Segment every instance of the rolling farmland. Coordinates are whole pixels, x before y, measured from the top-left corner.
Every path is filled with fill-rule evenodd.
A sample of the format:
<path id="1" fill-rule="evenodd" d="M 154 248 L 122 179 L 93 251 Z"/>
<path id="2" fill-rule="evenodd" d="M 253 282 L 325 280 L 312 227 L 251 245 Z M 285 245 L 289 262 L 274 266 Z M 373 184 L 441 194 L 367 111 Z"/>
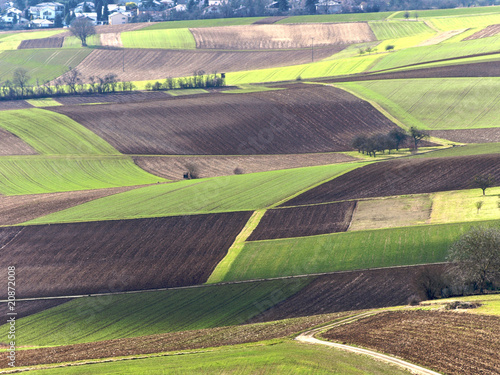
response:
<path id="1" fill-rule="evenodd" d="M 22 49 L 43 48 L 60 48 L 63 46 L 64 38 L 60 37 L 51 37 L 53 38 L 30 39 L 23 40 L 18 47 L 18 49 Z"/>
<path id="2" fill-rule="evenodd" d="M 433 30 L 429 27 L 423 22 L 399 22 L 401 21 L 389 22 L 386 21 L 376 22 L 373 21 L 368 23 L 375 35 L 378 40 L 394 39 L 407 37 L 412 36 L 418 34 L 426 34 L 433 33 Z"/>
<path id="3" fill-rule="evenodd" d="M 369 317 L 354 324 L 344 325 L 326 332 L 323 336 L 331 340 L 345 342 L 371 348 L 416 362 L 446 374 L 482 373 L 491 374 L 498 372 L 500 360 L 500 346 L 498 341 L 500 322 L 500 317 L 477 316 L 465 313 L 428 311 L 401 311 L 397 312 L 386 312 L 374 317 Z"/>
<path id="4" fill-rule="evenodd" d="M 318 46 L 325 46 L 335 44 L 347 44 L 367 42 L 375 40 L 373 33 L 367 23 L 346 23 L 344 24 L 309 24 L 287 25 L 261 25 L 217 27 L 195 29 L 190 29 L 194 36 L 197 48 L 206 49 L 272 49 L 295 48 L 307 48 L 311 46 L 311 38 L 314 37 L 314 44 Z"/>
<path id="5" fill-rule="evenodd" d="M 349 226 L 356 203 L 352 201 L 350 202 L 345 202 L 322 205 L 298 207 L 272 210 L 268 210 L 248 239 L 248 241 L 295 237 L 299 237 L 346 231 Z"/>
<path id="6" fill-rule="evenodd" d="M 15 33 L 8 33 L 0 34 L 0 51 L 10 50 L 14 50 L 18 48 L 21 43 L 25 40 L 30 40 L 48 38 L 62 33 L 62 30 L 48 30 L 46 31 L 27 32 Z"/>
<path id="7" fill-rule="evenodd" d="M 351 150 L 351 139 L 358 134 L 372 134 L 397 127 L 369 104 L 341 90 L 332 87 L 304 85 L 295 89 L 232 95 L 222 94 L 144 103 L 109 105 L 96 105 L 91 108 L 82 106 L 72 106 L 52 107 L 51 110 L 66 115 L 94 132 L 120 151 L 127 154 L 218 155 L 279 154 L 343 151 Z"/>
<path id="8" fill-rule="evenodd" d="M 500 14 L 496 13 L 496 14 L 475 15 L 456 17 L 447 17 L 433 18 L 428 21 L 435 27 L 441 30 L 453 30 L 463 28 L 473 28 L 484 27 L 500 23 Z"/>
<path id="9" fill-rule="evenodd" d="M 192 49 L 196 48 L 195 40 L 188 28 L 180 28 L 178 29 L 143 30 L 124 32 L 121 33 L 121 40 L 125 48 L 153 48 L 176 49 Z"/>
<path id="10" fill-rule="evenodd" d="M 406 125 L 435 130 L 486 128 L 495 128 L 499 126 L 498 122 L 499 112 L 498 112 L 500 97 L 498 93 L 500 85 L 500 79 L 496 77 L 486 78 L 452 79 L 453 78 L 439 79 L 398 80 L 398 81 L 388 80 L 339 84 L 338 87 L 343 87 L 358 93 L 362 96 L 375 101 Z"/>
<path id="11" fill-rule="evenodd" d="M 500 33 L 500 24 L 495 24 L 497 25 L 491 25 L 483 29 L 464 39 L 465 40 L 471 40 L 478 39 L 495 36 L 499 33 Z"/>
<path id="12" fill-rule="evenodd" d="M 196 28 L 219 27 L 224 26 L 245 25 L 249 25 L 263 19 L 262 17 L 241 17 L 237 18 L 227 18 L 205 19 L 193 20 L 175 21 L 161 22 L 150 25 L 144 28 L 144 30 L 173 29 L 180 28 Z"/>
<path id="13" fill-rule="evenodd" d="M 52 225 L 0 228 L 3 245 L 2 251 L 10 256 L 3 257 L 2 264 L 6 270 L 7 264 L 17 264 L 17 276 L 26 282 L 16 290 L 18 298 L 98 293 L 180 286 L 204 283 L 219 261 L 224 257 L 227 250 L 250 216 L 250 213 L 224 213 L 216 215 L 202 215 L 185 218 L 179 217 Z"/>
<path id="14" fill-rule="evenodd" d="M 296 238 L 247 242 L 242 250 L 224 277 L 223 281 L 243 280 L 339 271 L 444 262 L 448 247 L 462 234 L 470 228 L 473 224 L 466 223 L 456 224 L 430 225 L 365 231 L 357 231 Z M 498 221 L 480 222 L 486 225 L 498 226 Z"/>
<path id="15" fill-rule="evenodd" d="M 23 141 L 12 133 L 7 131 L 3 129 L 0 129 L 0 155 L 30 155 L 38 153 L 30 145 Z M 0 119 L 2 116 L 0 113 Z"/>
<path id="16" fill-rule="evenodd" d="M 314 185 L 350 170 L 363 165 L 363 163 L 347 163 L 341 164 L 265 172 L 245 175 L 236 175 L 220 177 L 210 179 L 188 180 L 166 184 L 159 184 L 104 198 L 98 201 L 91 202 L 40 218 L 30 222 L 30 224 L 102 220 L 116 220 L 128 218 L 155 217 L 229 211 L 251 211 L 267 207 L 277 203 Z"/>
<path id="17" fill-rule="evenodd" d="M 350 172 L 306 192 L 288 201 L 284 205 L 289 206 L 331 202 L 341 200 L 423 193 L 464 189 L 470 188 L 473 177 L 479 174 L 492 174 L 500 178 L 500 168 L 497 163 L 500 158 L 498 154 L 486 155 L 466 156 L 458 157 L 426 158 L 406 160 L 394 160 L 369 165 Z"/>

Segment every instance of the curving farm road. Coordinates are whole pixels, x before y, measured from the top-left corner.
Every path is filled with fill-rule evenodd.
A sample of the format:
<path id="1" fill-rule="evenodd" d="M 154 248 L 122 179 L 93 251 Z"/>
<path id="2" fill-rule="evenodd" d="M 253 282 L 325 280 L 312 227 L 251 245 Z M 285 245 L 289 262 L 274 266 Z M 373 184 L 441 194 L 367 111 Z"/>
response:
<path id="1" fill-rule="evenodd" d="M 339 320 L 331 324 L 301 333 L 301 334 L 294 339 L 300 342 L 324 345 L 338 349 L 349 351 L 354 353 L 367 355 L 382 361 L 402 367 L 414 374 L 423 375 L 440 375 L 440 373 L 436 372 L 397 358 L 369 350 L 342 344 L 316 339 L 314 336 L 331 328 L 346 324 L 352 323 L 360 319 L 383 312 L 388 310 L 381 310 L 379 311 L 370 311 L 358 314 L 345 318 Z"/>

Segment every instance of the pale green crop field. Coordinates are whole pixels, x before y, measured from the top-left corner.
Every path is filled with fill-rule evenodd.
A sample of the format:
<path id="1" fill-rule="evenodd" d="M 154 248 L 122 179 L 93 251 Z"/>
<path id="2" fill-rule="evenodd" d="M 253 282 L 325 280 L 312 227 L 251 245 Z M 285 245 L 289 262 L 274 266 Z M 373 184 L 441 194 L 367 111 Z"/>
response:
<path id="1" fill-rule="evenodd" d="M 277 24 L 307 23 L 314 23 L 337 22 L 361 22 L 366 21 L 381 20 L 385 19 L 394 14 L 391 10 L 390 12 L 362 13 L 340 14 L 318 15 L 312 15 L 294 16 L 288 17 L 277 22 Z"/>
<path id="2" fill-rule="evenodd" d="M 65 36 L 62 48 L 82 48 L 80 39 L 74 36 Z M 88 37 L 86 41 L 88 46 L 89 47 L 101 46 L 100 38 L 100 34 L 96 34 Z"/>
<path id="3" fill-rule="evenodd" d="M 9 33 L 0 35 L 0 50 L 16 50 L 21 42 L 24 40 L 39 39 L 50 37 L 65 32 L 64 30 L 53 30 L 41 31 L 29 32 Z"/>
<path id="4" fill-rule="evenodd" d="M 382 21 L 380 22 L 369 22 L 369 25 L 373 31 L 378 40 L 394 39 L 406 37 L 413 36 L 417 34 L 423 34 L 436 33 L 432 29 L 423 22 L 416 22 L 394 21 Z"/>
<path id="5" fill-rule="evenodd" d="M 141 29 L 145 31 L 148 30 L 173 29 L 182 28 L 193 28 L 216 27 L 226 26 L 243 25 L 248 25 L 253 23 L 266 17 L 241 17 L 239 18 L 229 18 L 207 19 L 192 20 L 174 21 L 161 22 L 157 23 L 151 25 Z"/>
<path id="6" fill-rule="evenodd" d="M 118 194 L 87 203 L 33 220 L 28 224 L 126 219 L 182 215 L 234 211 L 247 211 L 265 208 L 304 190 L 316 184 L 366 164 L 364 163 L 347 163 L 332 165 L 292 169 L 194 180 L 186 180 L 167 184 L 155 185 Z"/>
<path id="7" fill-rule="evenodd" d="M 370 81 L 337 84 L 336 86 L 354 91 L 362 97 L 375 101 L 391 114 L 407 126 L 416 126 L 420 128 L 436 130 L 455 129 L 490 128 L 499 127 L 500 109 L 500 78 L 446 78 Z"/>
<path id="8" fill-rule="evenodd" d="M 500 13 L 500 6 L 486 6 L 482 7 L 469 7 L 450 9 L 441 9 L 427 10 L 409 11 L 412 18 L 417 11 L 419 18 L 423 18 L 446 17 L 461 16 L 480 15 Z M 404 12 L 397 12 L 394 18 L 404 19 Z"/>
<path id="9" fill-rule="evenodd" d="M 338 271 L 444 262 L 450 245 L 471 227 L 472 223 L 461 223 L 459 224 L 427 225 L 385 229 L 348 232 L 296 238 L 247 242 L 242 250 L 232 264 L 222 281 L 245 280 Z M 477 222 L 493 226 L 500 226 L 498 221 Z"/>
<path id="10" fill-rule="evenodd" d="M 275 375 L 282 374 L 303 374 L 328 375 L 332 374 L 355 375 L 363 374 L 380 375 L 404 375 L 409 373 L 393 366 L 367 357 L 325 347 L 303 344 L 293 341 L 272 341 L 255 344 L 240 345 L 205 351 L 196 354 L 163 356 L 152 358 L 106 363 L 101 363 L 50 369 L 30 371 L 32 375 L 52 375 L 115 374 L 126 375 L 135 374 L 160 375 L 171 374 L 192 374 L 209 375 L 232 374 L 244 375 L 259 374 Z"/>
<path id="11" fill-rule="evenodd" d="M 273 298 L 273 305 L 296 293 L 311 282 L 313 278 L 304 278 L 299 280 L 280 280 L 173 290 L 93 297 L 77 298 L 58 306 L 18 320 L 16 324 L 16 333 L 20 334 L 16 345 L 44 346 L 51 345 L 62 345 L 173 332 L 241 324 L 264 311 L 259 306 L 269 307 L 269 299 Z M 7 325 L 0 326 L 0 334 L 5 335 Z"/>
<path id="12" fill-rule="evenodd" d="M 37 81 L 41 84 L 56 78 L 68 71 L 69 67 L 76 67 L 86 57 L 92 52 L 92 49 L 82 48 L 77 50 L 73 49 L 25 49 L 21 50 L 5 51 L 1 54 L 0 63 L 0 81 L 12 80 L 14 71 L 19 68 L 26 69 L 31 78 L 28 84 L 35 84 Z"/>
<path id="13" fill-rule="evenodd" d="M 442 31 L 462 29 L 465 28 L 481 28 L 485 27 L 489 25 L 500 24 L 500 12 L 496 14 L 477 15 L 467 16 L 457 16 L 438 18 L 432 18 L 428 20 L 433 26 Z"/>
<path id="14" fill-rule="evenodd" d="M 108 143 L 86 128 L 68 117 L 51 111 L 35 108 L 29 109 L 3 111 L 0 112 L 0 127 L 16 135 L 32 147 L 41 154 L 51 155 L 56 154 L 110 154 L 119 155 L 120 153 Z"/>
<path id="15" fill-rule="evenodd" d="M 143 30 L 140 30 L 121 33 L 121 38 L 124 48 L 151 48 L 174 49 L 196 49 L 196 44 L 193 34 L 186 28 L 177 28 L 175 29 Z"/>
<path id="16" fill-rule="evenodd" d="M 38 156 L 0 157 L 0 194 L 9 195 L 39 194 L 44 193 L 71 191 L 151 184 L 166 180 L 150 174 L 144 171 L 135 165 L 130 157 L 123 156 L 111 157 L 100 156 L 92 157 L 66 157 L 60 156 L 56 157 Z"/>
<path id="17" fill-rule="evenodd" d="M 55 100 L 56 99 L 50 98 L 45 98 L 41 99 L 29 99 L 25 101 L 35 107 L 47 107 L 55 106 L 59 106 L 63 105 Z"/>

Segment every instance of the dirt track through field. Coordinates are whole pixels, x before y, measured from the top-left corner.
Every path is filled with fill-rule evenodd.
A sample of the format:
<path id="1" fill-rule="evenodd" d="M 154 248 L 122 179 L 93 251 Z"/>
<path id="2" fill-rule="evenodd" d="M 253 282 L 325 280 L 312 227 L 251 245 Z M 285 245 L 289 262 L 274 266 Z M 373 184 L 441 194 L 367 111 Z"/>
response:
<path id="1" fill-rule="evenodd" d="M 343 45 L 377 40 L 367 23 L 341 23 L 337 24 L 321 23 L 319 24 L 298 24 L 288 25 L 284 24 L 232 26 L 190 29 L 196 41 L 197 48 L 202 49 L 273 49 L 296 48 L 311 48 L 312 42 L 316 46 L 325 46 L 338 44 Z"/>
<path id="2" fill-rule="evenodd" d="M 238 155 L 316 153 L 351 150 L 351 142 L 354 136 L 361 133 L 366 135 L 389 131 L 397 126 L 368 103 L 342 90 L 321 85 L 301 85 L 294 89 L 243 94 L 214 94 L 171 100 L 129 104 L 51 107 L 51 110 L 68 116 L 93 131 L 123 153 L 138 155 Z"/>
<path id="3" fill-rule="evenodd" d="M 458 30 L 452 30 L 438 33 L 437 35 L 419 44 L 417 47 L 422 46 L 426 46 L 438 44 L 446 40 L 463 32 L 467 30 L 468 29 L 460 29 Z"/>
<path id="4" fill-rule="evenodd" d="M 82 74 L 85 81 L 91 76 L 104 76 L 109 73 L 114 73 L 118 75 L 119 80 L 131 81 L 138 80 L 149 80 L 158 79 L 163 81 L 168 77 L 181 77 L 190 76 L 196 71 L 202 70 L 209 74 L 225 72 L 271 68 L 307 63 L 311 62 L 311 50 L 261 51 L 200 51 L 192 50 L 188 51 L 155 49 L 129 49 L 121 50 L 95 49 L 76 67 Z M 328 57 L 342 50 L 344 46 L 335 46 L 315 49 L 315 55 L 319 60 Z"/>
<path id="5" fill-rule="evenodd" d="M 231 156 L 191 156 L 181 157 L 177 156 L 169 157 L 154 156 L 148 157 L 134 157 L 135 163 L 141 168 L 155 175 L 166 178 L 170 180 L 177 180 L 182 179 L 186 169 L 186 165 L 192 164 L 199 170 L 199 174 L 201 178 L 232 175 L 238 167 L 242 173 L 252 173 L 275 170 L 340 163 L 352 161 L 356 161 L 358 159 L 339 153 L 323 154 L 304 154 L 282 155 L 253 155 Z"/>

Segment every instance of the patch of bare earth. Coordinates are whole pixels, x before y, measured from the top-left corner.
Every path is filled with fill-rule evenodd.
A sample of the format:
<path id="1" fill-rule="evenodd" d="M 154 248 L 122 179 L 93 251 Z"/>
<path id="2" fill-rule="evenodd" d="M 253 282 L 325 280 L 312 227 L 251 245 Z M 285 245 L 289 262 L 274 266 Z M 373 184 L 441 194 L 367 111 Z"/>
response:
<path id="1" fill-rule="evenodd" d="M 302 85 L 301 87 L 286 90 L 239 94 L 215 94 L 141 103 L 85 106 L 70 106 L 50 107 L 54 111 L 66 115 L 93 131 L 123 153 L 139 155 L 240 155 L 314 153 L 345 151 L 351 150 L 351 141 L 355 135 L 380 133 L 397 127 L 368 103 L 342 90 L 327 86 Z"/>
<path id="2" fill-rule="evenodd" d="M 400 357 L 449 375 L 478 374 L 484 374 L 495 375 L 500 373 L 500 317 L 451 312 L 423 311 L 399 311 L 383 313 L 332 329 L 321 336 L 332 340 L 362 346 Z"/>
<path id="3" fill-rule="evenodd" d="M 494 36 L 500 33 L 500 24 L 495 24 L 497 25 L 490 25 L 487 27 L 483 29 L 464 39 L 464 41 L 484 38 Z"/>
<path id="4" fill-rule="evenodd" d="M 346 315 L 345 313 L 336 313 L 267 323 L 262 323 L 198 330 L 177 332 L 131 338 L 120 339 L 88 343 L 20 351 L 16 352 L 16 366 L 27 366 L 85 360 L 124 356 L 130 356 L 184 350 L 192 350 L 261 341 L 285 337 L 317 325 L 331 321 Z M 0 356 L 0 368 L 7 367 L 6 356 Z"/>
<path id="5" fill-rule="evenodd" d="M 430 134 L 435 137 L 441 138 L 456 142 L 465 143 L 491 143 L 500 142 L 500 128 L 488 128 L 486 129 L 472 129 L 450 130 L 436 130 L 430 131 Z"/>
<path id="6" fill-rule="evenodd" d="M 17 314 L 16 319 L 18 319 L 32 315 L 51 308 L 70 301 L 72 299 L 52 299 L 50 300 L 16 301 L 15 310 Z M 0 305 L 0 312 L 3 316 L 7 316 L 8 311 L 8 306 L 5 302 Z"/>
<path id="7" fill-rule="evenodd" d="M 310 48 L 314 37 L 314 46 L 325 46 L 338 44 L 343 45 L 372 41 L 376 40 L 375 36 L 367 23 L 341 23 L 337 24 L 319 23 L 317 24 L 301 24 L 285 25 L 287 24 L 233 26 L 190 29 L 196 41 L 197 48 L 204 49 L 272 49 L 295 48 Z"/>
<path id="8" fill-rule="evenodd" d="M 95 190 L 55 193 L 30 195 L 8 196 L 0 196 L 0 225 L 13 225 L 21 223 L 55 212 L 59 211 L 96 199 L 133 189 L 133 187 L 120 187 L 118 188 L 103 189 Z"/>
<path id="9" fill-rule="evenodd" d="M 0 129 L 0 155 L 33 155 L 38 153 L 35 150 L 21 139 L 15 135 L 1 128 Z"/>
<path id="10" fill-rule="evenodd" d="M 207 73 L 219 72 L 229 72 L 277 67 L 307 63 L 311 61 L 311 54 L 310 50 L 286 51 L 201 51 L 191 50 L 187 51 L 155 49 L 133 49 L 117 50 L 95 49 L 77 67 L 85 79 L 91 76 L 103 76 L 109 73 L 116 73 L 119 79 L 128 81 L 141 80 L 151 80 L 156 79 L 163 80 L 169 77 L 183 77 L 192 75 L 196 71 L 203 70 Z M 344 46 L 337 46 L 315 49 L 315 56 L 319 59 L 328 57 L 342 50 Z"/>
<path id="11" fill-rule="evenodd" d="M 120 47 L 124 47 L 121 38 L 121 33 L 115 32 L 117 33 L 106 33 L 100 34 L 100 41 L 102 46 Z"/>
<path id="12" fill-rule="evenodd" d="M 235 170 L 238 169 L 237 173 L 253 173 L 267 171 L 312 166 L 333 164 L 358 160 L 345 154 L 333 153 L 327 153 L 325 154 L 304 154 L 282 155 L 252 155 L 230 156 L 199 156 L 188 157 L 168 156 L 134 157 L 135 163 L 141 168 L 155 175 L 166 178 L 170 180 L 177 180 L 182 179 L 188 164 L 194 165 L 197 169 L 200 177 L 212 177 L 230 175 L 235 174 Z"/>
<path id="13" fill-rule="evenodd" d="M 21 109 L 29 108 L 33 108 L 33 106 L 24 100 L 10 100 L 8 101 L 0 101 L 0 111 L 4 110 Z"/>
<path id="14" fill-rule="evenodd" d="M 64 41 L 64 37 L 50 37 L 46 38 L 27 40 L 23 40 L 18 47 L 18 49 L 22 49 L 45 48 L 61 48 Z"/>
<path id="15" fill-rule="evenodd" d="M 342 272 L 320 276 L 296 294 L 248 321 L 251 322 L 269 321 L 288 318 L 345 311 L 378 308 L 407 304 L 412 298 L 417 298 L 420 293 L 414 283 L 424 269 L 444 270 L 444 265 L 430 265 L 424 266 L 396 267 L 381 269 Z"/>

